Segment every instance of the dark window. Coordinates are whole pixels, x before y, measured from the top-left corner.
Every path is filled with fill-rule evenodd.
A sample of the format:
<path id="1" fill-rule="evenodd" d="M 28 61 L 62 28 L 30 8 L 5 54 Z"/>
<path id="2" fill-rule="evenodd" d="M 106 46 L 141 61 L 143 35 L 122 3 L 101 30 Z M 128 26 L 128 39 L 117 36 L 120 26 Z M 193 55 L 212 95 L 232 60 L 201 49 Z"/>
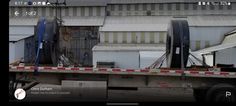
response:
<path id="1" fill-rule="evenodd" d="M 91 7 L 89 7 L 89 16 L 93 16 L 93 8 Z"/>
<path id="2" fill-rule="evenodd" d="M 139 10 L 138 9 L 138 6 L 140 5 L 136 4 L 135 5 L 135 11 Z"/>
<path id="3" fill-rule="evenodd" d="M 214 10 L 215 9 L 214 5 L 210 5 L 210 10 Z"/>
<path id="4" fill-rule="evenodd" d="M 151 11 L 147 11 L 147 16 L 151 16 Z"/>
<path id="5" fill-rule="evenodd" d="M 85 7 L 81 7 L 81 16 L 85 16 Z M 69 11 L 68 10 L 68 12 L 69 12 Z"/>
<path id="6" fill-rule="evenodd" d="M 143 9 L 144 11 L 147 10 L 147 4 L 143 4 Z"/>
<path id="7" fill-rule="evenodd" d="M 197 10 L 197 4 L 193 4 L 193 10 Z"/>
<path id="8" fill-rule="evenodd" d="M 127 11 L 130 11 L 130 5 L 127 5 Z"/>
<path id="9" fill-rule="evenodd" d="M 49 16 L 53 16 L 54 10 L 53 12 L 54 8 L 48 8 L 49 10 Z"/>
<path id="10" fill-rule="evenodd" d="M 168 3 L 170 4 L 167 4 L 168 10 L 172 10 L 172 4 Z"/>
<path id="11" fill-rule="evenodd" d="M 122 5 L 118 5 L 118 10 L 121 11 L 122 11 Z"/>
<path id="12" fill-rule="evenodd" d="M 223 6 L 221 5 L 219 5 L 219 10 L 223 10 Z"/>
<path id="13" fill-rule="evenodd" d="M 230 10 L 232 9 L 232 3 L 231 5 L 227 5 L 227 9 Z"/>
<path id="14" fill-rule="evenodd" d="M 206 5 L 202 5 L 201 8 L 202 10 L 206 10 Z"/>
<path id="15" fill-rule="evenodd" d="M 189 4 L 185 3 L 184 6 L 184 10 L 188 10 L 189 8 Z"/>
<path id="16" fill-rule="evenodd" d="M 101 16 L 101 8 L 100 7 L 96 7 L 96 11 L 97 15 L 95 16 Z"/>
<path id="17" fill-rule="evenodd" d="M 111 9 L 111 11 L 114 11 L 114 5 L 110 5 Z"/>
<path id="18" fill-rule="evenodd" d="M 46 16 L 46 7 L 42 7 L 42 16 Z M 68 16 L 68 12 L 69 14 L 68 10 L 66 13 L 67 15 L 65 16 Z"/>
<path id="19" fill-rule="evenodd" d="M 108 16 L 110 16 L 110 11 L 107 11 L 106 14 Z"/>
<path id="20" fill-rule="evenodd" d="M 163 10 L 163 4 L 159 4 L 159 10 Z"/>
<path id="21" fill-rule="evenodd" d="M 180 3 L 176 4 L 176 10 L 180 10 L 180 4 L 178 4 Z"/>
<path id="22" fill-rule="evenodd" d="M 155 4 L 151 4 L 151 10 L 155 10 Z"/>

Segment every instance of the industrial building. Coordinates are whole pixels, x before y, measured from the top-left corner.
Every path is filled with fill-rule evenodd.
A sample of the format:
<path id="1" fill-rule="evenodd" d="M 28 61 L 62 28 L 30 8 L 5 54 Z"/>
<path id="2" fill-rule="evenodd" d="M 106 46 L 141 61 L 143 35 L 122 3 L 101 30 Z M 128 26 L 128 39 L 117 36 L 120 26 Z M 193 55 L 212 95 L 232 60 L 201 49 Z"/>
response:
<path id="1" fill-rule="evenodd" d="M 11 0 L 9 10 L 9 51 L 10 55 L 9 60 L 10 63 L 14 61 L 22 58 L 26 61 L 32 61 L 32 58 L 34 50 L 30 46 L 34 45 L 33 38 L 37 23 L 40 17 L 47 17 L 51 18 L 59 14 L 63 20 L 60 30 L 61 50 L 66 56 L 76 64 L 83 64 L 96 67 L 97 62 L 115 62 L 115 67 L 124 68 L 145 68 L 153 62 L 165 52 L 166 33 L 170 20 L 187 20 L 190 28 L 190 47 L 192 52 L 199 54 L 208 51 L 209 56 L 207 63 L 212 64 L 232 64 L 236 65 L 236 60 L 234 56 L 236 53 L 235 42 L 236 16 L 236 1 L 232 0 L 222 3 L 222 0 L 207 0 L 219 3 L 218 5 L 209 4 L 204 5 L 195 0 L 66 0 L 66 5 L 58 6 L 61 10 L 56 12 L 56 7 L 51 5 L 45 5 L 37 4 L 29 6 L 28 4 L 16 2 L 17 0 Z M 219 49 L 209 50 L 211 48 L 219 45 L 224 46 Z M 226 46 L 224 44 L 231 41 L 231 46 L 224 47 Z M 47 0 L 31 0 L 33 2 L 45 1 L 46 3 Z M 48 0 L 51 3 L 55 2 L 57 0 Z M 27 3 L 29 0 L 21 0 Z M 65 0 L 59 0 L 59 2 L 63 2 Z"/>

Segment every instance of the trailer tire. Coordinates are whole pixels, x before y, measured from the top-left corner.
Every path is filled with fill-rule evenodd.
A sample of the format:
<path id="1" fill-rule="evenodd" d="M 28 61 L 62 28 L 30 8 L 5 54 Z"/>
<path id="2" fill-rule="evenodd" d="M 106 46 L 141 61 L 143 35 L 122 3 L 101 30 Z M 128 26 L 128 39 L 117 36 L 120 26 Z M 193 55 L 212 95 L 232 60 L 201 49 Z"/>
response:
<path id="1" fill-rule="evenodd" d="M 232 85 L 228 84 L 219 84 L 217 85 L 216 85 L 212 87 L 207 91 L 206 96 L 206 101 L 209 102 L 236 102 L 236 87 Z M 228 92 L 228 96 L 227 94 Z"/>

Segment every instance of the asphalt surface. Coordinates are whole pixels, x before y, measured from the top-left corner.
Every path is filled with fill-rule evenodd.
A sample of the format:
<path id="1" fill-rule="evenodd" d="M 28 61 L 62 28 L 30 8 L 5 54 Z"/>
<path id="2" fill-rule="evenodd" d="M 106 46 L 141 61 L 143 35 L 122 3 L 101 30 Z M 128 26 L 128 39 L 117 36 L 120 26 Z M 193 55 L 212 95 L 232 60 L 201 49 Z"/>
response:
<path id="1" fill-rule="evenodd" d="M 84 97 L 80 95 L 71 95 L 71 92 L 65 91 L 63 91 L 61 86 L 59 85 L 52 85 L 40 84 L 36 86 L 27 91 L 26 92 L 26 97 L 22 100 L 14 100 L 12 101 L 27 102 L 55 102 L 78 102 L 83 101 L 87 102 L 92 101 L 98 102 L 96 101 L 107 102 L 194 102 L 193 92 L 192 89 L 174 88 L 156 89 L 158 88 L 138 88 L 138 90 L 108 90 L 105 97 L 98 97 L 94 98 L 92 94 L 91 97 Z M 95 94 L 94 93 L 94 97 L 97 95 Z"/>

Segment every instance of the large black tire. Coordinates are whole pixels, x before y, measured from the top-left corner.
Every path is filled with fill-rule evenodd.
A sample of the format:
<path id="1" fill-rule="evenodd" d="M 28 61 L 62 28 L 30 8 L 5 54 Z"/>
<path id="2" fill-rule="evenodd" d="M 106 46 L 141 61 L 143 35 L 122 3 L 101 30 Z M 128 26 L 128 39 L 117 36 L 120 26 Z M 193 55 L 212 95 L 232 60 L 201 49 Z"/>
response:
<path id="1" fill-rule="evenodd" d="M 167 67 L 174 68 L 181 68 L 181 58 L 182 60 L 181 51 L 181 45 L 183 42 L 183 63 L 184 67 L 186 67 L 189 54 L 189 44 L 190 40 L 189 29 L 188 22 L 185 20 L 172 20 L 169 25 L 168 31 L 167 34 L 166 49 Z"/>
<path id="2" fill-rule="evenodd" d="M 226 84 L 220 84 L 216 85 L 209 89 L 206 94 L 206 101 L 209 102 L 236 102 L 236 87 L 232 85 Z M 226 96 L 226 92 L 230 92 L 231 93 L 230 97 L 229 95 L 227 96 Z"/>

